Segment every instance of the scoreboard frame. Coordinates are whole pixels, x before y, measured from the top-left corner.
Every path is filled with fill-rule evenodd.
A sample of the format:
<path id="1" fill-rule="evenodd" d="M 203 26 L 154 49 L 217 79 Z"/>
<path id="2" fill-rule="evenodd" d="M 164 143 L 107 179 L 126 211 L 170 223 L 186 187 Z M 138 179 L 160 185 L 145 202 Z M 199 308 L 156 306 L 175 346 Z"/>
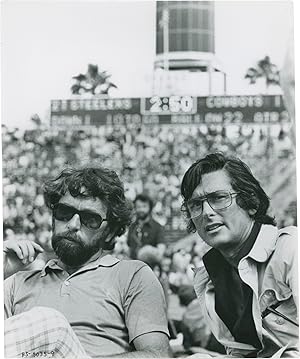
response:
<path id="1" fill-rule="evenodd" d="M 149 98 L 122 98 L 96 97 L 88 99 L 51 100 L 51 113 L 50 122 L 51 126 L 61 128 L 79 127 L 120 126 L 134 125 L 179 124 L 208 124 L 228 125 L 235 124 L 269 124 L 288 123 L 290 120 L 281 95 L 254 95 L 232 96 L 209 96 L 205 97 L 181 96 L 173 96 L 165 97 L 153 96 Z"/>

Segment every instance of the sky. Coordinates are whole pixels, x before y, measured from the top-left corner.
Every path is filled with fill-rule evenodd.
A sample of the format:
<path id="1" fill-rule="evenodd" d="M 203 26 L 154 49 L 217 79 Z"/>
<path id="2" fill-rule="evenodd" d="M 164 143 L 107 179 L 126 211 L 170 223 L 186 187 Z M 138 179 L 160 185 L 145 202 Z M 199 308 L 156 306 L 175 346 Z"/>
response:
<path id="1" fill-rule="evenodd" d="M 85 71 L 88 63 L 98 64 L 100 69 L 106 70 L 112 74 L 112 81 L 118 85 L 118 90 L 113 93 L 116 97 L 138 97 L 151 96 L 153 68 L 155 56 L 155 1 L 93 1 L 89 2 L 69 1 L 15 1 L 11 0 L 2 2 L 2 122 L 11 126 L 22 127 L 27 126 L 30 116 L 36 113 L 43 118 L 47 117 L 51 99 L 70 98 L 71 77 Z M 268 54 L 273 62 L 281 69 L 286 53 L 287 43 L 293 28 L 293 3 L 289 1 L 217 1 L 215 5 L 215 48 L 217 57 L 223 65 L 228 77 L 228 93 L 238 94 L 253 91 L 244 79 L 246 69 Z"/>

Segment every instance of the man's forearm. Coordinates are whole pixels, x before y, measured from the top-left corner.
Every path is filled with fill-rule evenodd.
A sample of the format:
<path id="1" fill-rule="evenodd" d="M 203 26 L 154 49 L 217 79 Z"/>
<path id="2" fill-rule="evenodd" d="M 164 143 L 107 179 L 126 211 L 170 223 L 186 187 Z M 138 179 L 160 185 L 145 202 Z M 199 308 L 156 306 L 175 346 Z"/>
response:
<path id="1" fill-rule="evenodd" d="M 172 354 L 170 350 L 167 352 L 161 352 L 148 350 L 145 350 L 141 351 L 135 351 L 119 354 L 111 356 L 106 356 L 101 358 L 171 358 L 173 357 Z"/>

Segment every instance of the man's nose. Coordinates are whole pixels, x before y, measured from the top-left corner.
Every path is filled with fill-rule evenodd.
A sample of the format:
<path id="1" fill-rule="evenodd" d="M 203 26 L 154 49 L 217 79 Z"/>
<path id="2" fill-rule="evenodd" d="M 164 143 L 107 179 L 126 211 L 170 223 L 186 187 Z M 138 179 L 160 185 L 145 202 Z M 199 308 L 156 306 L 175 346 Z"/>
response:
<path id="1" fill-rule="evenodd" d="M 78 213 L 77 213 L 68 221 L 67 226 L 69 229 L 74 231 L 75 230 L 79 230 L 81 226 L 81 224 L 80 217 Z"/>
<path id="2" fill-rule="evenodd" d="M 203 206 L 202 215 L 205 216 L 210 216 L 215 214 L 215 212 L 209 204 L 207 200 L 204 200 L 202 206 Z"/>

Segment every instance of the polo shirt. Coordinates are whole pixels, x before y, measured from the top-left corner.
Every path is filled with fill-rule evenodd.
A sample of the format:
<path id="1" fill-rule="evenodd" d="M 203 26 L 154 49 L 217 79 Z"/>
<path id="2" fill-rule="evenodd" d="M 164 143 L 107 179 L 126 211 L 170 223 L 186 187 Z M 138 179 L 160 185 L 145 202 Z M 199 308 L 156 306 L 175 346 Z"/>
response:
<path id="1" fill-rule="evenodd" d="M 36 306 L 43 306 L 52 308 L 61 312 L 67 319 L 88 355 L 92 357 L 107 356 L 133 351 L 132 341 L 140 335 L 151 332 L 160 332 L 170 335 L 167 328 L 166 305 L 161 285 L 149 267 L 141 261 L 125 260 L 120 260 L 110 255 L 105 255 L 88 264 L 71 275 L 58 266 L 57 260 L 50 260 L 42 270 L 18 272 L 4 281 L 4 296 L 5 318 L 13 316 L 29 310 Z"/>

